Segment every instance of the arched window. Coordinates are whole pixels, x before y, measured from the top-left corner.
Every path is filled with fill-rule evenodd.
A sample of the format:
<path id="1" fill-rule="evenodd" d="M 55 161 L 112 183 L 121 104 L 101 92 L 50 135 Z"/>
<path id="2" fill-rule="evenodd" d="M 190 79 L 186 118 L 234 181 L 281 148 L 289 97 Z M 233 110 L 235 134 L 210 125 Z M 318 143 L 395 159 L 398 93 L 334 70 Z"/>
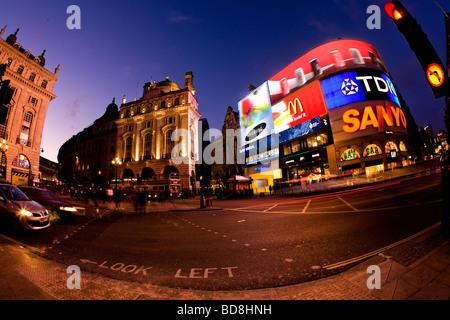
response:
<path id="1" fill-rule="evenodd" d="M 363 155 L 364 157 L 368 157 L 377 155 L 382 154 L 382 152 L 378 145 L 374 144 L 370 144 L 364 149 L 364 153 Z"/>
<path id="2" fill-rule="evenodd" d="M 29 146 L 29 141 L 31 126 L 33 118 L 33 114 L 31 112 L 27 112 L 24 116 L 19 140 L 19 144 L 25 145 Z"/>
<path id="3" fill-rule="evenodd" d="M 144 140 L 144 159 L 151 159 L 152 151 L 152 134 L 149 133 L 145 135 Z"/>
<path id="4" fill-rule="evenodd" d="M 358 159 L 360 158 L 360 154 L 355 150 L 351 148 L 349 148 L 342 153 L 341 157 L 341 161 L 344 161 Z"/>
<path id="5" fill-rule="evenodd" d="M 395 151 L 393 150 L 398 151 L 398 147 L 397 146 L 394 142 L 390 141 L 386 143 L 385 148 L 385 153 L 389 153 L 392 149 L 392 151 Z"/>
<path id="6" fill-rule="evenodd" d="M 23 168 L 28 169 L 30 168 L 30 164 L 28 158 L 24 155 L 23 154 L 19 154 L 19 155 L 15 157 L 12 163 L 13 166 L 15 166 Z"/>

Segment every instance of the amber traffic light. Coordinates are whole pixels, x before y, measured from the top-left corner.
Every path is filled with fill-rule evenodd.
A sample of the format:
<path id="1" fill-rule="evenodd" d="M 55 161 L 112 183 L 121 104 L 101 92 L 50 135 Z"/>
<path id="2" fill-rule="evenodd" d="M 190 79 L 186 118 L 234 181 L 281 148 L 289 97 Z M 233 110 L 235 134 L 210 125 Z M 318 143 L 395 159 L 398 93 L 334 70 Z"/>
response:
<path id="1" fill-rule="evenodd" d="M 398 20 L 404 17 L 403 16 L 402 12 L 399 11 L 392 2 L 387 2 L 385 5 L 385 10 L 386 12 L 392 19 L 397 20 Z"/>
<path id="2" fill-rule="evenodd" d="M 396 25 L 398 29 L 403 35 L 407 41 L 410 47 L 416 56 L 426 76 L 428 82 L 435 98 L 449 95 L 450 88 L 448 75 L 444 72 L 445 68 L 434 48 L 430 42 L 427 36 L 423 31 L 421 27 L 413 17 L 398 0 L 393 0 L 385 4 L 385 10 L 386 12 Z"/>

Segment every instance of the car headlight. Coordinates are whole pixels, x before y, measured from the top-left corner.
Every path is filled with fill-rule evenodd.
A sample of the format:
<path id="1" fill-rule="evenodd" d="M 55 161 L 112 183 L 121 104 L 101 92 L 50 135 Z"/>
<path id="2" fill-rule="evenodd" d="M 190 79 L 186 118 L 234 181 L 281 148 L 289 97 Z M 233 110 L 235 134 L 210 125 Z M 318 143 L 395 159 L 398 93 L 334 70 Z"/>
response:
<path id="1" fill-rule="evenodd" d="M 20 213 L 20 215 L 28 217 L 32 217 L 33 215 L 29 210 L 25 209 L 21 209 L 19 213 Z"/>
<path id="2" fill-rule="evenodd" d="M 59 210 L 71 212 L 75 212 L 77 211 L 76 208 L 72 207 L 66 207 L 62 206 L 58 208 L 61 209 Z"/>

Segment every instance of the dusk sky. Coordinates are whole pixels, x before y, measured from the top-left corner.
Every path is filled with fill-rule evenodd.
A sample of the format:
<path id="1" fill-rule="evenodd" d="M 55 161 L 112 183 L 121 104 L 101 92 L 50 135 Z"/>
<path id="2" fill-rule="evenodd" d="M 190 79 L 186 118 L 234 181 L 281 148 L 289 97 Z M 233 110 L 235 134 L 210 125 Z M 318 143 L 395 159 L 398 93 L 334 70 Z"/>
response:
<path id="1" fill-rule="evenodd" d="M 443 121 L 445 102 L 444 98 L 435 99 L 418 62 L 403 36 L 383 10 L 386 1 L 329 0 L 325 1 L 138 1 L 1 1 L 0 2 L 0 29 L 7 25 L 3 39 L 20 28 L 17 41 L 37 57 L 46 48 L 46 68 L 53 72 L 59 63 L 60 69 L 53 93 L 58 97 L 49 104 L 41 145 L 44 157 L 56 162 L 59 148 L 68 139 L 90 125 L 101 116 L 114 97 L 119 107 L 124 94 L 128 102 L 141 97 L 144 83 L 155 80 L 162 81 L 166 76 L 183 87 L 185 73 L 192 70 L 200 114 L 209 121 L 210 128 L 221 129 L 228 105 L 237 111 L 237 104 L 248 92 L 248 84 L 258 86 L 288 64 L 314 47 L 336 38 L 351 38 L 366 41 L 377 49 L 419 126 L 432 125 L 435 134 L 438 128 L 444 129 Z M 440 7 L 432 0 L 401 0 L 403 4 L 416 19 L 431 41 L 444 64 L 446 60 L 444 11 L 450 11 L 450 0 L 437 0 Z M 65 24 L 69 16 L 65 11 L 73 3 L 81 8 L 81 30 L 69 30 Z M 367 29 L 366 22 L 370 15 L 366 11 L 369 5 L 378 5 L 381 10 L 381 29 Z"/>

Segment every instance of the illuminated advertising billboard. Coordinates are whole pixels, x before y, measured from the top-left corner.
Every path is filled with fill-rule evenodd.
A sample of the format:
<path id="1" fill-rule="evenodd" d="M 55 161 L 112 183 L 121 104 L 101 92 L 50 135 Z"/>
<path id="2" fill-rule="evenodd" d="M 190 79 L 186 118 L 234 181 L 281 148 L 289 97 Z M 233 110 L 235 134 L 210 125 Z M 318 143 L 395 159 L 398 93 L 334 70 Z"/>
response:
<path id="1" fill-rule="evenodd" d="M 375 100 L 373 101 L 361 101 L 353 103 L 337 108 L 328 111 L 330 123 L 333 134 L 334 143 L 376 134 L 387 131 L 398 133 L 407 133 L 407 125 L 406 118 L 402 110 L 397 104 L 390 101 Z"/>
<path id="2" fill-rule="evenodd" d="M 320 81 L 323 94 L 326 104 L 328 110 L 336 108 L 350 103 L 367 100 L 389 100 L 395 102 L 398 106 L 400 103 L 395 88 L 390 78 L 384 74 L 371 69 L 362 69 L 358 70 L 342 73 Z"/>
<path id="3" fill-rule="evenodd" d="M 279 133 L 279 143 L 281 143 L 289 141 L 294 139 L 314 132 L 322 129 L 323 127 L 321 123 L 320 117 L 316 117 L 312 119 L 304 122 L 296 126 L 283 131 Z"/>
<path id="4" fill-rule="evenodd" d="M 272 106 L 273 123 L 274 125 L 275 133 L 279 133 L 321 115 L 325 114 L 327 111 L 321 88 L 320 83 L 316 81 L 299 90 L 296 91 L 284 98 L 276 104 Z"/>
<path id="5" fill-rule="evenodd" d="M 290 93 L 297 90 L 301 87 L 315 79 L 320 79 L 329 75 L 351 68 L 366 68 L 377 69 L 383 72 L 388 73 L 380 56 L 374 47 L 367 43 L 362 41 L 350 39 L 342 39 L 325 43 L 309 51 L 303 55 L 273 76 L 268 81 L 271 103 L 274 104 Z"/>
<path id="6" fill-rule="evenodd" d="M 241 136 L 241 144 L 245 145 L 267 136 L 273 132 L 273 120 L 267 84 L 266 82 L 256 89 L 238 103 L 238 108 L 240 116 Z"/>

